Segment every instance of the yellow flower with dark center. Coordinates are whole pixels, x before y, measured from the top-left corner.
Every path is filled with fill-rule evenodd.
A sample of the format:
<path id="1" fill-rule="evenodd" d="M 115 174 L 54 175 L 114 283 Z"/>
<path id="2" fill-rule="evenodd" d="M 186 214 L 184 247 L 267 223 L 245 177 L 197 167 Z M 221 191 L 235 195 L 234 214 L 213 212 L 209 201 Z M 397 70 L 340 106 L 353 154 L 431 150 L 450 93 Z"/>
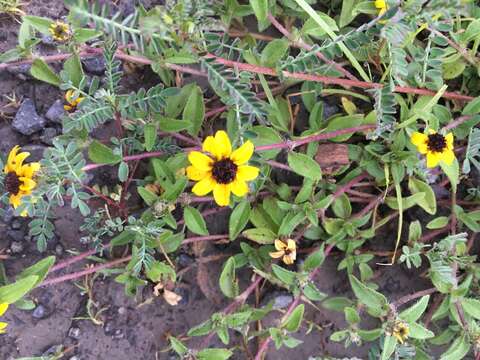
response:
<path id="1" fill-rule="evenodd" d="M 379 12 L 379 16 L 383 15 L 387 10 L 388 9 L 387 5 L 386 0 L 375 0 L 375 6 L 378 10 Z"/>
<path id="2" fill-rule="evenodd" d="M 455 155 L 453 151 L 453 143 L 454 139 L 452 133 L 449 133 L 445 136 L 432 130 L 428 130 L 428 135 L 423 133 L 415 132 L 411 135 L 411 142 L 416 146 L 419 153 L 426 154 L 427 163 L 427 167 L 430 168 L 436 167 L 441 160 L 448 165 L 452 164 L 455 158 Z"/>
<path id="3" fill-rule="evenodd" d="M 403 344 L 403 343 L 408 337 L 409 333 L 409 329 L 408 324 L 403 321 L 399 320 L 397 320 L 393 326 L 392 335 L 393 336 L 397 339 L 399 343 Z"/>
<path id="4" fill-rule="evenodd" d="M 75 94 L 73 90 L 68 90 L 65 94 L 65 101 L 68 103 L 64 105 L 64 109 L 67 111 L 71 112 L 76 110 L 77 106 L 84 100 L 84 97 L 78 96 L 75 99 L 74 94 Z"/>
<path id="5" fill-rule="evenodd" d="M 268 253 L 273 258 L 278 258 L 282 257 L 282 261 L 287 265 L 293 264 L 296 259 L 296 244 L 294 240 L 290 239 L 284 241 L 277 238 L 274 243 L 275 247 L 277 251 Z"/>
<path id="6" fill-rule="evenodd" d="M 32 190 L 36 187 L 36 183 L 33 179 L 35 173 L 39 171 L 41 163 L 35 162 L 27 164 L 22 164 L 31 153 L 25 152 L 19 152 L 20 148 L 17 144 L 10 152 L 8 156 L 7 162 L 4 168 L 5 178 L 4 182 L 5 190 L 10 194 L 9 203 L 16 209 L 22 202 L 22 197 L 26 196 L 31 194 Z M 21 215 L 26 216 L 28 212 L 24 211 Z"/>
<path id="7" fill-rule="evenodd" d="M 245 196 L 248 192 L 248 187 L 247 182 L 255 179 L 259 175 L 259 170 L 257 167 L 246 165 L 253 154 L 254 150 L 254 146 L 251 141 L 247 141 L 237 149 L 233 151 L 229 137 L 225 131 L 217 131 L 215 136 L 209 136 L 203 141 L 202 151 L 193 151 L 188 154 L 188 158 L 191 164 L 186 170 L 188 179 L 198 182 L 192 187 L 192 192 L 198 196 L 204 196 L 213 191 L 214 200 L 220 206 L 229 206 L 231 193 L 240 197 Z"/>
<path id="8" fill-rule="evenodd" d="M 9 303 L 1 303 L 0 306 L 0 316 L 3 316 L 4 314 L 7 310 L 9 305 L 7 304 Z M 0 321 L 0 334 L 2 334 L 6 332 L 6 330 L 5 330 L 8 325 L 8 323 Z"/>
<path id="9" fill-rule="evenodd" d="M 69 25 L 60 21 L 56 21 L 56 22 L 51 24 L 49 28 L 49 30 L 51 34 L 53 39 L 60 42 L 64 42 L 70 39 L 72 33 Z"/>

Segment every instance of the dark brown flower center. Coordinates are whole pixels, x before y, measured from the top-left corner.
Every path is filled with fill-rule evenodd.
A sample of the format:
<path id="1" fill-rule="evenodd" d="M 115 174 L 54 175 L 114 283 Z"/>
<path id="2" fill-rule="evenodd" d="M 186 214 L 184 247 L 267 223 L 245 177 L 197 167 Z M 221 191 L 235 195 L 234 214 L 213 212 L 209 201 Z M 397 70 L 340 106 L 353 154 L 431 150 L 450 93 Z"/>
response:
<path id="1" fill-rule="evenodd" d="M 17 175 L 13 172 L 9 172 L 5 177 L 4 184 L 6 191 L 11 194 L 14 195 L 18 194 L 18 193 L 20 189 L 21 182 Z"/>
<path id="2" fill-rule="evenodd" d="M 222 159 L 224 160 L 217 161 L 213 164 L 212 175 L 216 182 L 222 184 L 228 184 L 234 181 L 237 171 L 237 166 L 232 160 L 228 159 Z"/>
<path id="3" fill-rule="evenodd" d="M 442 152 L 446 147 L 446 141 L 444 136 L 440 134 L 436 133 L 437 134 L 432 134 L 428 135 L 427 145 L 429 150 L 433 152 Z"/>
<path id="4" fill-rule="evenodd" d="M 56 25 L 55 29 L 54 30 L 55 33 L 58 37 L 66 35 L 67 33 L 64 27 L 65 26 L 60 25 Z"/>

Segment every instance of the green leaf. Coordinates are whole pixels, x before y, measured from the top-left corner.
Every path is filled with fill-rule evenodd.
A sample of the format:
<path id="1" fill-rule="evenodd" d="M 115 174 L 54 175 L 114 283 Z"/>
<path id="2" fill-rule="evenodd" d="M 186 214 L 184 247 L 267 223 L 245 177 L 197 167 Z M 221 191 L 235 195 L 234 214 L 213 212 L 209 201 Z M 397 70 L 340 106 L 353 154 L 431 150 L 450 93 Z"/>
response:
<path id="1" fill-rule="evenodd" d="M 474 115 L 480 113 L 480 97 L 476 97 L 476 98 L 470 101 L 464 108 L 462 112 L 462 115 Z"/>
<path id="2" fill-rule="evenodd" d="M 289 236 L 295 229 L 305 218 L 305 214 L 302 213 L 304 212 L 289 212 L 284 218 L 279 228 L 278 233 L 280 235 Z"/>
<path id="3" fill-rule="evenodd" d="M 245 227 L 249 220 L 251 209 L 250 205 L 247 201 L 243 201 L 237 205 L 230 216 L 229 223 L 229 237 L 232 241 L 237 238 L 240 233 Z"/>
<path id="4" fill-rule="evenodd" d="M 399 317 L 408 323 L 411 323 L 417 321 L 422 315 L 426 309 L 427 308 L 430 297 L 431 296 L 427 295 L 421 298 L 418 302 L 409 308 L 403 311 L 399 314 Z"/>
<path id="5" fill-rule="evenodd" d="M 345 307 L 353 305 L 353 301 L 345 297 L 332 297 L 327 299 L 322 302 L 322 307 L 326 308 L 326 309 L 335 311 L 339 312 L 343 312 Z"/>
<path id="6" fill-rule="evenodd" d="M 197 209 L 190 206 L 186 206 L 184 210 L 184 215 L 185 223 L 188 229 L 194 233 L 200 235 L 208 235 L 208 232 L 205 221 L 200 213 Z"/>
<path id="7" fill-rule="evenodd" d="M 422 181 L 412 177 L 409 178 L 408 187 L 412 194 L 420 193 L 424 193 L 425 195 L 424 197 L 417 200 L 417 204 L 429 214 L 433 215 L 437 212 L 436 198 L 432 188 L 426 183 Z"/>
<path id="8" fill-rule="evenodd" d="M 310 35 L 316 38 L 322 38 L 326 33 L 325 29 L 316 22 L 313 18 L 309 18 L 304 24 L 301 30 L 304 34 Z M 334 19 L 322 12 L 316 10 L 316 14 L 334 31 L 338 31 L 339 29 Z"/>
<path id="9" fill-rule="evenodd" d="M 32 76 L 37 79 L 53 85 L 58 86 L 61 84 L 61 80 L 59 76 L 49 67 L 45 61 L 37 57 L 33 62 L 30 71 Z"/>
<path id="10" fill-rule="evenodd" d="M 255 126 L 250 129 L 258 136 L 250 140 L 254 143 L 255 147 L 272 144 L 273 143 L 278 143 L 283 140 L 277 131 L 271 127 L 263 126 Z M 276 157 L 281 150 L 277 149 L 272 150 L 264 151 L 263 150 L 260 154 L 261 157 L 265 159 L 271 159 Z"/>
<path id="11" fill-rule="evenodd" d="M 409 336 L 410 338 L 419 339 L 426 339 L 431 338 L 435 336 L 433 332 L 427 329 L 421 325 L 417 323 L 410 323 L 409 326 Z"/>
<path id="12" fill-rule="evenodd" d="M 325 132 L 332 132 L 338 130 L 355 127 L 361 124 L 364 118 L 363 114 L 357 114 L 353 115 L 341 116 L 334 118 L 330 121 L 325 129 Z M 329 140 L 339 142 L 344 142 L 354 135 L 354 133 L 350 133 L 348 134 L 340 135 Z"/>
<path id="13" fill-rule="evenodd" d="M 224 295 L 229 298 L 235 298 L 238 294 L 238 283 L 235 276 L 235 259 L 232 255 L 225 263 L 222 271 L 220 277 L 219 282 L 220 288 Z"/>
<path id="14" fill-rule="evenodd" d="M 349 218 L 351 214 L 352 210 L 351 204 L 349 199 L 347 195 L 346 194 L 342 194 L 333 201 L 332 205 L 332 209 L 335 215 L 340 218 L 345 219 Z"/>
<path id="15" fill-rule="evenodd" d="M 159 129 L 166 132 L 178 132 L 184 130 L 190 129 L 192 126 L 192 122 L 183 120 L 180 120 L 163 116 L 159 115 L 154 117 L 158 120 L 158 123 Z"/>
<path id="16" fill-rule="evenodd" d="M 188 352 L 188 348 L 179 340 L 172 336 L 170 336 L 169 339 L 172 348 L 177 354 L 182 356 Z"/>
<path id="17" fill-rule="evenodd" d="M 395 337 L 386 335 L 384 340 L 383 347 L 382 355 L 381 356 L 381 360 L 389 360 L 391 356 L 395 350 L 397 343 Z"/>
<path id="18" fill-rule="evenodd" d="M 463 298 L 461 301 L 462 306 L 465 312 L 472 316 L 473 317 L 478 320 L 480 320 L 480 300 L 472 298 Z"/>
<path id="19" fill-rule="evenodd" d="M 177 250 L 181 245 L 181 244 L 185 237 L 183 233 L 172 234 L 170 231 L 166 231 L 165 233 L 161 235 L 157 238 L 158 242 L 162 245 L 163 250 L 168 254 L 173 252 Z"/>
<path id="20" fill-rule="evenodd" d="M 200 130 L 204 119 L 205 113 L 205 107 L 203 99 L 203 95 L 200 87 L 196 86 L 195 87 L 190 94 L 183 112 L 183 121 L 189 122 L 192 126 L 187 130 L 190 135 L 196 136 Z"/>
<path id="21" fill-rule="evenodd" d="M 34 285 L 34 287 L 40 284 L 46 277 L 50 268 L 52 267 L 55 262 L 55 256 L 50 256 L 43 259 L 31 266 L 25 269 L 17 276 L 17 280 L 23 279 L 33 275 L 37 276 L 37 281 Z"/>
<path id="22" fill-rule="evenodd" d="M 308 156 L 302 153 L 290 152 L 288 155 L 288 164 L 292 169 L 295 172 L 300 175 L 313 180 L 320 180 L 322 177 L 322 172 L 319 164 L 314 160 Z"/>
<path id="23" fill-rule="evenodd" d="M 275 67 L 278 63 L 285 55 L 289 47 L 288 41 L 285 39 L 276 39 L 269 42 L 262 51 L 260 61 L 262 66 L 269 67 Z"/>
<path id="24" fill-rule="evenodd" d="M 322 244 L 321 248 L 315 251 L 308 256 L 305 260 L 303 264 L 303 270 L 307 272 L 310 272 L 322 265 L 325 259 L 324 250 L 324 245 Z"/>
<path id="25" fill-rule="evenodd" d="M 297 332 L 300 327 L 303 319 L 305 307 L 304 304 L 301 304 L 296 307 L 286 319 L 282 325 L 287 331 L 292 332 Z"/>
<path id="26" fill-rule="evenodd" d="M 30 275 L 15 282 L 4 286 L 0 287 L 0 303 L 5 303 L 12 304 L 19 300 L 31 290 L 33 289 L 38 282 L 38 275 Z"/>
<path id="27" fill-rule="evenodd" d="M 449 179 L 454 193 L 457 191 L 457 187 L 459 183 L 459 164 L 457 159 L 455 158 L 451 165 L 448 165 L 442 161 L 440 161 L 440 165 L 442 169 Z"/>
<path id="28" fill-rule="evenodd" d="M 81 82 L 84 76 L 84 75 L 81 63 L 80 58 L 77 53 L 66 60 L 64 64 L 64 68 L 63 68 L 69 79 L 75 87 L 79 88 Z"/>
<path id="29" fill-rule="evenodd" d="M 377 339 L 382 335 L 383 331 L 383 329 L 379 328 L 375 329 L 369 330 L 364 330 L 360 329 L 358 330 L 358 334 L 362 340 L 367 341 L 373 341 Z"/>
<path id="30" fill-rule="evenodd" d="M 344 310 L 345 317 L 346 321 L 350 324 L 355 324 L 360 322 L 360 320 L 361 320 L 357 310 L 351 307 L 345 307 Z"/>
<path id="31" fill-rule="evenodd" d="M 96 140 L 93 140 L 88 149 L 88 153 L 89 157 L 93 162 L 101 164 L 116 164 L 121 162 L 122 158 L 121 156 L 114 154 L 112 149 Z"/>
<path id="32" fill-rule="evenodd" d="M 243 231 L 242 235 L 248 239 L 258 243 L 261 244 L 273 244 L 275 239 L 278 237 L 274 232 L 267 228 L 252 228 L 254 229 L 250 229 Z"/>
<path id="33" fill-rule="evenodd" d="M 84 43 L 102 35 L 102 32 L 98 31 L 94 29 L 85 28 L 81 28 L 79 29 L 75 29 L 73 36 L 74 41 L 78 43 Z"/>
<path id="34" fill-rule="evenodd" d="M 157 129 L 155 125 L 156 124 L 148 124 L 144 125 L 144 137 L 145 141 L 144 145 L 146 151 L 151 151 L 155 145 L 157 138 Z"/>
<path id="35" fill-rule="evenodd" d="M 137 191 L 147 205 L 151 206 L 158 200 L 158 196 L 154 193 L 144 187 L 140 186 L 138 186 L 137 189 Z"/>
<path id="36" fill-rule="evenodd" d="M 374 309 L 383 313 L 385 312 L 385 307 L 387 304 L 387 300 L 384 295 L 368 287 L 362 283 L 353 275 L 349 275 L 349 277 L 353 292 L 360 302 L 369 308 Z"/>
<path id="37" fill-rule="evenodd" d="M 460 59 L 456 61 L 447 63 L 445 61 L 442 65 L 443 79 L 448 80 L 453 79 L 461 75 L 464 71 L 466 66 L 465 62 Z"/>
<path id="38" fill-rule="evenodd" d="M 439 360 L 461 360 L 466 356 L 470 349 L 470 344 L 468 340 L 467 335 L 462 335 L 461 337 L 457 337 L 446 352 L 442 354 Z"/>
<path id="39" fill-rule="evenodd" d="M 276 277 L 282 281 L 284 283 L 288 285 L 292 285 L 295 281 L 296 277 L 296 273 L 285 269 L 275 264 L 272 265 L 272 270 Z"/>
<path id="40" fill-rule="evenodd" d="M 37 16 L 27 15 L 22 17 L 24 21 L 26 21 L 30 24 L 37 30 L 43 34 L 47 35 L 51 35 L 50 30 L 50 25 L 53 24 L 53 21 L 47 18 Z"/>
<path id="41" fill-rule="evenodd" d="M 196 358 L 199 360 L 225 360 L 230 358 L 233 354 L 230 350 L 226 349 L 216 348 L 212 348 L 210 349 L 206 349 L 202 350 L 197 353 Z"/>
<path id="42" fill-rule="evenodd" d="M 263 22 L 267 20 L 268 10 L 268 0 L 249 0 L 251 6 L 253 10 L 255 15 L 259 22 Z"/>
<path id="43" fill-rule="evenodd" d="M 125 230 L 119 234 L 112 239 L 110 243 L 111 243 L 112 248 L 114 246 L 119 246 L 127 244 L 133 241 L 135 236 L 135 232 L 129 230 Z"/>
<path id="44" fill-rule="evenodd" d="M 444 227 L 448 224 L 449 220 L 449 218 L 445 216 L 441 216 L 434 219 L 427 223 L 426 227 L 429 229 L 439 229 Z"/>

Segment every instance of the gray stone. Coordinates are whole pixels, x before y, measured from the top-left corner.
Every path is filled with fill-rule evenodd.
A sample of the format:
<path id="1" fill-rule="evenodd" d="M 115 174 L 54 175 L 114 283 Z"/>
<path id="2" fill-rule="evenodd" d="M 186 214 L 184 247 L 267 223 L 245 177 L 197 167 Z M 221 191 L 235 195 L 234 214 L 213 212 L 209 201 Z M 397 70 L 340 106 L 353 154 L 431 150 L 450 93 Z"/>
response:
<path id="1" fill-rule="evenodd" d="M 73 327 L 69 329 L 68 336 L 74 339 L 80 339 L 81 335 L 81 331 L 80 328 L 76 327 Z"/>
<path id="2" fill-rule="evenodd" d="M 10 249 L 13 254 L 18 254 L 24 251 L 24 246 L 22 242 L 17 241 L 13 241 L 10 246 Z"/>
<path id="3" fill-rule="evenodd" d="M 8 230 L 7 233 L 7 237 L 14 241 L 21 242 L 22 242 L 23 239 L 25 235 L 24 231 L 20 230 Z"/>
<path id="4" fill-rule="evenodd" d="M 45 126 L 46 122 L 45 118 L 41 117 L 36 111 L 34 103 L 31 99 L 25 99 L 22 103 L 16 114 L 12 124 L 13 129 L 24 135 L 30 135 L 38 131 L 42 130 Z"/>
<path id="5" fill-rule="evenodd" d="M 55 252 L 57 256 L 59 256 L 63 255 L 64 251 L 64 247 L 60 244 L 57 244 L 55 247 Z"/>
<path id="6" fill-rule="evenodd" d="M 42 319 L 48 317 L 47 310 L 42 304 L 39 304 L 35 309 L 32 314 L 32 316 L 36 319 Z"/>
<path id="7" fill-rule="evenodd" d="M 124 333 L 122 329 L 116 329 L 113 334 L 112 337 L 112 338 L 116 339 L 120 339 L 124 338 Z"/>
<path id="8" fill-rule="evenodd" d="M 63 107 L 63 101 L 61 100 L 56 100 L 50 107 L 45 115 L 45 116 L 49 121 L 60 124 L 62 123 L 62 118 L 66 113 Z"/>
<path id="9" fill-rule="evenodd" d="M 18 220 L 20 219 L 16 219 L 12 221 L 11 225 L 10 225 L 12 229 L 17 230 L 19 230 L 22 226 L 22 221 Z"/>
<path id="10" fill-rule="evenodd" d="M 8 72 L 14 75 L 21 80 L 25 80 L 31 76 L 30 74 L 31 64 L 20 64 L 22 65 L 11 66 L 7 68 L 7 72 Z"/>
<path id="11" fill-rule="evenodd" d="M 83 58 L 82 63 L 85 71 L 94 75 L 99 75 L 97 76 L 103 75 L 103 74 L 105 70 L 105 61 L 102 55 L 97 57 L 93 57 L 84 59 Z"/>
<path id="12" fill-rule="evenodd" d="M 326 120 L 332 116 L 336 114 L 340 111 L 339 107 L 337 105 L 328 103 L 329 102 L 324 102 L 323 105 L 323 119 Z"/>
<path id="13" fill-rule="evenodd" d="M 280 294 L 274 298 L 273 307 L 273 309 L 281 309 L 285 308 L 290 305 L 290 304 L 293 300 L 293 296 L 292 296 L 289 294 Z"/>
<path id="14" fill-rule="evenodd" d="M 40 137 L 41 140 L 44 144 L 51 145 L 53 144 L 53 140 L 56 136 L 57 134 L 57 130 L 54 128 L 45 128 L 43 131 L 41 136 Z"/>
<path id="15" fill-rule="evenodd" d="M 14 218 L 15 217 L 14 210 L 12 207 L 8 207 L 5 211 L 3 215 L 3 219 L 2 219 L 4 223 L 9 224 Z"/>
<path id="16" fill-rule="evenodd" d="M 180 268 L 184 268 L 194 263 L 195 261 L 192 257 L 186 254 L 183 253 L 179 255 L 177 260 L 177 264 Z"/>
<path id="17" fill-rule="evenodd" d="M 43 154 L 44 152 L 47 148 L 47 146 L 43 145 L 30 145 L 22 147 L 22 151 L 30 152 L 30 156 L 28 158 L 28 162 L 32 162 L 39 161 L 43 158 Z"/>

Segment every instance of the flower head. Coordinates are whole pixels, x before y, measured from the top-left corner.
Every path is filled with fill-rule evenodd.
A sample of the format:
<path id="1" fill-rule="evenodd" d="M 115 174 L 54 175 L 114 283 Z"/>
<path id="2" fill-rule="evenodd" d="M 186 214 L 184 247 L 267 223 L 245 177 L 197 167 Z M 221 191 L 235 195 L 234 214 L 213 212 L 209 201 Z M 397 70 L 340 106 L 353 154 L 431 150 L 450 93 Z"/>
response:
<path id="1" fill-rule="evenodd" d="M 49 30 L 54 40 L 61 42 L 64 42 L 70 39 L 72 33 L 69 25 L 60 21 L 56 21 L 50 25 Z"/>
<path id="2" fill-rule="evenodd" d="M 296 259 L 296 244 L 294 240 L 290 239 L 284 241 L 277 238 L 274 243 L 275 247 L 277 251 L 268 253 L 273 258 L 278 258 L 282 257 L 282 261 L 287 265 L 293 264 Z"/>
<path id="3" fill-rule="evenodd" d="M 399 343 L 403 344 L 404 341 L 408 338 L 409 332 L 409 328 L 408 324 L 403 321 L 399 320 L 396 320 L 394 324 L 392 331 L 392 336 L 393 336 L 397 339 Z"/>
<path id="4" fill-rule="evenodd" d="M 230 193 L 240 197 L 245 196 L 248 192 L 248 188 L 247 181 L 253 180 L 258 176 L 259 172 L 258 168 L 246 164 L 253 154 L 254 150 L 254 145 L 249 140 L 237 149 L 233 151 L 229 137 L 225 131 L 217 131 L 215 136 L 209 136 L 204 140 L 202 148 L 203 152 L 197 151 L 190 152 L 188 156 L 191 165 L 187 167 L 187 175 L 189 179 L 198 182 L 193 186 L 192 191 L 195 195 L 204 196 L 213 191 L 214 200 L 220 206 L 226 206 L 230 204 Z"/>
<path id="5" fill-rule="evenodd" d="M 378 15 L 380 16 L 384 14 L 387 10 L 388 8 L 387 4 L 385 0 L 375 0 L 375 6 L 378 10 L 379 14 Z"/>
<path id="6" fill-rule="evenodd" d="M 441 160 L 449 166 L 455 158 L 453 150 L 453 143 L 454 139 L 452 133 L 449 133 L 445 136 L 432 130 L 429 130 L 428 135 L 418 132 L 414 132 L 411 137 L 411 142 L 416 146 L 418 151 L 422 154 L 426 154 L 427 163 L 427 167 L 430 168 L 436 167 Z"/>
<path id="7" fill-rule="evenodd" d="M 0 306 L 0 316 L 3 316 L 4 314 L 7 310 L 9 305 L 7 304 L 9 303 L 1 303 Z M 0 334 L 2 334 L 6 332 L 6 330 L 5 330 L 8 325 L 8 323 L 0 321 Z"/>
<path id="8" fill-rule="evenodd" d="M 19 152 L 20 148 L 17 144 L 10 152 L 4 170 L 5 175 L 4 184 L 5 190 L 10 194 L 9 203 L 16 209 L 22 202 L 22 197 L 31 194 L 32 190 L 36 187 L 36 183 L 33 179 L 35 173 L 39 171 L 41 163 L 35 162 L 27 164 L 22 164 L 31 153 L 25 152 Z M 27 213 L 24 211 L 21 215 L 26 217 Z"/>
<path id="9" fill-rule="evenodd" d="M 79 103 L 80 104 L 84 99 L 85 98 L 80 96 L 74 97 L 74 91 L 70 89 L 65 94 L 65 98 L 66 104 L 64 105 L 64 109 L 70 112 L 75 111 Z"/>

